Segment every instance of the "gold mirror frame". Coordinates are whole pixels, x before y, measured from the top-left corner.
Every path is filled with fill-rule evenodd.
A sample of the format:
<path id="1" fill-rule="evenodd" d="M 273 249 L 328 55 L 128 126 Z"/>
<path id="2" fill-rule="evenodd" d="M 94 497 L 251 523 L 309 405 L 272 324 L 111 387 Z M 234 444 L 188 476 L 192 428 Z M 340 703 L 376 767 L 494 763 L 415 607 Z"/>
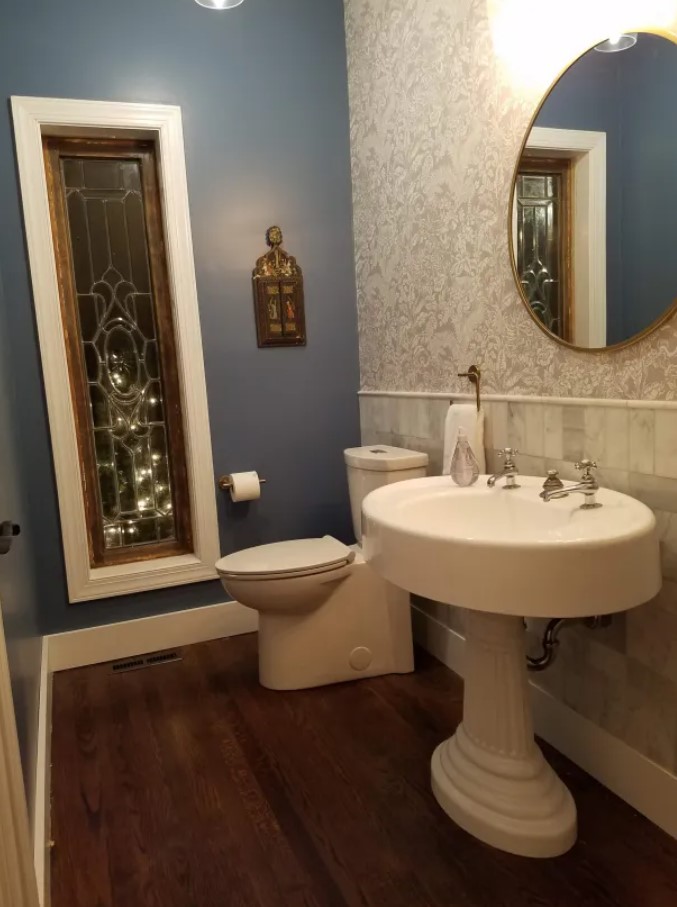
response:
<path id="1" fill-rule="evenodd" d="M 523 291 L 516 264 L 517 259 L 513 236 L 513 207 L 520 164 L 533 128 L 546 101 L 555 87 L 572 67 L 598 44 L 609 38 L 606 35 L 593 43 L 562 69 L 543 95 L 529 123 L 514 167 L 509 198 L 507 224 L 510 262 L 516 286 L 521 300 L 530 316 L 545 335 L 563 347 L 580 352 L 596 354 L 622 350 L 639 342 L 654 332 L 671 318 L 677 310 L 677 296 L 666 309 L 663 314 L 640 332 L 628 339 L 621 342 L 603 347 L 582 347 L 561 338 L 548 329 L 534 312 Z M 677 35 L 667 30 L 643 27 L 626 28 L 626 32 L 636 32 L 640 34 L 652 34 L 667 39 L 677 46 Z"/>

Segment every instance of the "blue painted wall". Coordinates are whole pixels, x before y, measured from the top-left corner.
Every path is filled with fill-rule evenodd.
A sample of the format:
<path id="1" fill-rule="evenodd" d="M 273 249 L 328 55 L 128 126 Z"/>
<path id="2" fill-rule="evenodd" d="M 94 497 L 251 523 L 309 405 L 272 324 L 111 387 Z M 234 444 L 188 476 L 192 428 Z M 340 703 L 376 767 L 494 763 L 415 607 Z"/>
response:
<path id="1" fill-rule="evenodd" d="M 539 126 L 600 130 L 607 133 L 608 200 L 607 205 L 607 267 L 608 343 L 614 343 L 629 338 L 658 318 L 677 296 L 677 185 L 674 150 L 677 146 L 677 109 L 674 104 L 674 87 L 677 83 L 677 47 L 671 42 L 657 36 L 642 33 L 635 48 L 616 54 L 588 53 L 567 72 L 547 99 L 537 120 Z"/>
<path id="2" fill-rule="evenodd" d="M 677 46 L 657 36 L 642 36 L 636 48 L 627 57 L 623 70 L 624 123 L 623 186 L 624 219 L 623 228 L 623 277 L 625 328 L 628 335 L 634 334 L 663 313 L 677 295 L 677 108 L 674 101 L 677 84 Z"/>
<path id="3" fill-rule="evenodd" d="M 359 442 L 357 393 L 359 379 L 351 205 L 348 108 L 342 0 L 246 0 L 240 8 L 220 12 L 203 9 L 190 0 L 116 0 L 115 4 L 75 0 L 33 6 L 0 0 L 0 93 L 151 102 L 178 104 L 183 110 L 189 189 L 216 474 L 255 468 L 269 480 L 261 503 L 235 506 L 219 500 L 222 552 L 274 540 L 325 533 L 352 538 L 342 449 Z M 24 543 L 39 554 L 38 586 L 41 630 L 50 632 L 222 601 L 226 595 L 217 581 L 70 607 L 67 602 L 56 496 L 24 242 L 9 109 L 7 104 L 0 116 L 0 209 L 3 213 L 0 254 L 11 349 L 10 367 L 19 392 L 19 406 L 11 425 L 22 460 L 22 486 L 31 526 Z M 265 251 L 264 232 L 274 222 L 284 227 L 286 245 L 305 269 L 308 341 L 305 349 L 257 349 L 250 278 L 255 259 Z"/>

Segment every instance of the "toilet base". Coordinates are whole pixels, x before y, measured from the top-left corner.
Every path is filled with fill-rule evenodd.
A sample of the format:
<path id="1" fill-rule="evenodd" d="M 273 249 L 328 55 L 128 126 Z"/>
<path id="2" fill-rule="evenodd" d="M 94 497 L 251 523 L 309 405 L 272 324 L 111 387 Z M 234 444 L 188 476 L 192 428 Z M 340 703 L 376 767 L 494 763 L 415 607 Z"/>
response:
<path id="1" fill-rule="evenodd" d="M 348 576 L 335 582 L 329 596 L 317 608 L 296 613 L 259 612 L 259 678 L 262 686 L 275 690 L 295 690 L 372 677 L 392 673 L 408 673 L 414 670 L 413 648 L 409 594 L 389 584 L 375 573 L 358 554 Z"/>

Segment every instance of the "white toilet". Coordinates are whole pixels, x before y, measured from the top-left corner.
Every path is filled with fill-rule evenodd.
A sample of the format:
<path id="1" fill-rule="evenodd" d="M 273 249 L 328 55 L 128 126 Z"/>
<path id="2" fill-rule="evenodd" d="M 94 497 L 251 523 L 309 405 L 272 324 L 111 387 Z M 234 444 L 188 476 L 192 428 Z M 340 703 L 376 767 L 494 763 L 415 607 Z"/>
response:
<path id="1" fill-rule="evenodd" d="M 329 536 L 281 542 L 243 550 L 220 559 L 215 565 L 225 589 L 235 600 L 259 612 L 259 676 L 262 686 L 278 690 L 300 689 L 389 673 L 406 673 L 413 670 L 413 657 L 409 594 L 385 582 L 366 563 L 360 550 L 362 500 L 371 491 L 386 484 L 426 476 L 427 454 L 388 446 L 376 445 L 345 450 L 354 531 L 359 543 L 350 547 Z"/>

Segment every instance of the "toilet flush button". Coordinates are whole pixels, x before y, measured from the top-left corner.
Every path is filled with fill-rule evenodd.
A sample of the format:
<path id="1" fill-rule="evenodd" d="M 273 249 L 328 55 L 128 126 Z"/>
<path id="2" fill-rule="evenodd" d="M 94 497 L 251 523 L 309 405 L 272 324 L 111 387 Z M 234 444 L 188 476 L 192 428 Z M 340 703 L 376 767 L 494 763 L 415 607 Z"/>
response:
<path id="1" fill-rule="evenodd" d="M 357 647 L 351 652 L 349 661 L 350 665 L 354 670 L 361 671 L 366 670 L 370 665 L 372 661 L 372 654 L 371 650 L 365 647 Z"/>

